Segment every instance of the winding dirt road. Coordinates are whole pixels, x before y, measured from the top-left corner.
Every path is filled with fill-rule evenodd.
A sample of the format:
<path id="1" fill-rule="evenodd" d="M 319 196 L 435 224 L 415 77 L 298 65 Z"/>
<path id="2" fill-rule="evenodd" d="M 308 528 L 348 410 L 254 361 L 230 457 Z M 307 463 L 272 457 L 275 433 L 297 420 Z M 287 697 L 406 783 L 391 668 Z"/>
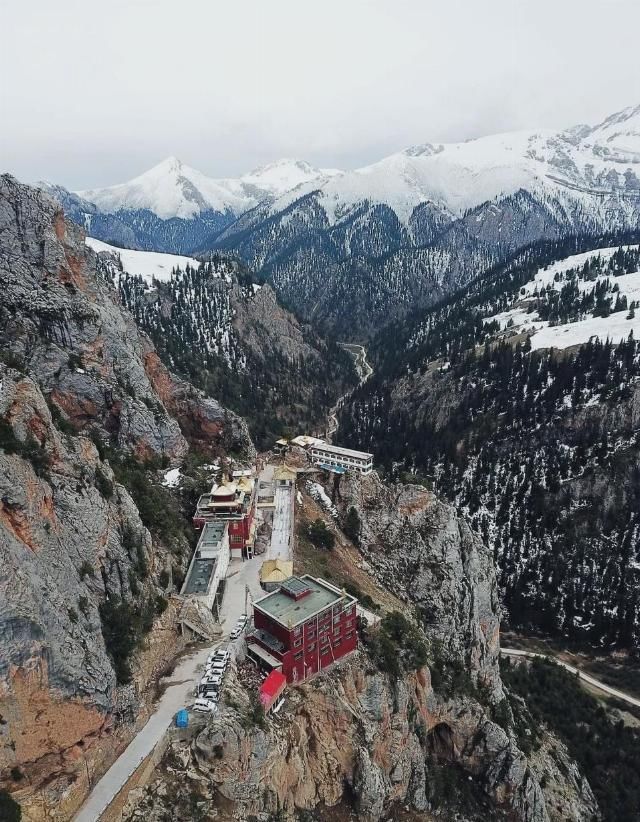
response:
<path id="1" fill-rule="evenodd" d="M 351 353 L 354 358 L 355 367 L 359 377 L 358 387 L 368 380 L 373 373 L 373 369 L 367 359 L 366 348 L 362 345 L 351 343 L 338 343 L 345 349 Z M 339 398 L 331 409 L 328 415 L 326 438 L 327 442 L 331 443 L 333 437 L 337 431 L 338 427 L 337 413 L 344 401 L 355 389 L 351 389 Z"/>
<path id="2" fill-rule="evenodd" d="M 568 671 L 573 674 L 577 674 L 578 678 L 595 688 L 607 694 L 623 701 L 629 704 L 640 708 L 640 699 L 631 696 L 608 685 L 581 671 L 577 668 L 551 655 L 547 655 L 539 653 L 516 649 L 505 648 L 501 648 L 500 653 L 506 656 L 532 658 L 551 659 Z"/>

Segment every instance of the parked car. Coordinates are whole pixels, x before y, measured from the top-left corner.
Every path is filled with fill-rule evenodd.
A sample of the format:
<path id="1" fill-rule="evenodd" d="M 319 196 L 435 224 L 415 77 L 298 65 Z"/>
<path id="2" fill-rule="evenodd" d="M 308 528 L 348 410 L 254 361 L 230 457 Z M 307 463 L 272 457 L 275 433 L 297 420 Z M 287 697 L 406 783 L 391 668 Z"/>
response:
<path id="1" fill-rule="evenodd" d="M 197 698 L 194 704 L 193 710 L 199 712 L 205 712 L 212 713 L 217 710 L 217 706 L 216 702 L 210 699 L 202 698 Z"/>
<path id="2" fill-rule="evenodd" d="M 213 689 L 217 691 L 222 683 L 222 677 L 212 676 L 204 676 L 200 682 L 199 687 L 199 691 L 201 692 L 208 689 Z"/>
<path id="3" fill-rule="evenodd" d="M 217 660 L 221 659 L 228 660 L 230 656 L 229 648 L 226 646 L 223 648 L 219 648 L 215 651 L 210 654 L 207 659 L 207 664 Z"/>

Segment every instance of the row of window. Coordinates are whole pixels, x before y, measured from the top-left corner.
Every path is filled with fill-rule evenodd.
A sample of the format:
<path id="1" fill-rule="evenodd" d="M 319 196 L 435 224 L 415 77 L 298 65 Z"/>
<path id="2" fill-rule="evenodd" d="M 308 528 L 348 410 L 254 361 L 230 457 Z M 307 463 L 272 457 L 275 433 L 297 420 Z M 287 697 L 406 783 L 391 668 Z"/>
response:
<path id="1" fill-rule="evenodd" d="M 304 627 L 308 639 L 314 639 L 317 624 L 320 634 L 329 627 L 331 620 L 331 612 L 327 611 L 326 613 L 303 625 L 297 626 L 294 630 L 294 637 L 301 637 Z M 340 621 L 342 614 L 349 616 L 353 614 L 353 606 L 348 606 L 342 611 L 339 610 L 341 606 L 338 605 L 334 607 L 333 623 L 335 624 Z"/>
<path id="2" fill-rule="evenodd" d="M 329 637 L 325 636 L 322 637 L 320 642 L 321 648 L 321 653 L 325 653 L 329 647 Z M 333 646 L 336 647 L 340 645 L 342 641 L 339 630 L 335 630 L 334 635 Z M 307 646 L 306 651 L 307 654 L 312 653 L 316 648 L 316 643 L 312 642 Z M 345 638 L 348 640 L 353 638 L 354 633 L 352 629 L 346 634 Z M 298 659 L 302 657 L 304 651 L 301 650 L 294 655 L 294 659 Z M 294 643 L 294 647 L 300 647 L 301 643 L 301 639 Z M 347 627 L 351 627 L 348 623 Z"/>
<path id="3" fill-rule="evenodd" d="M 320 648 L 320 655 L 324 657 L 331 652 L 331 645 L 327 644 Z M 294 660 L 298 661 L 302 659 L 304 655 L 304 651 L 301 650 L 294 654 Z M 339 638 L 333 643 L 333 647 L 336 648 L 340 646 L 343 640 Z M 313 644 L 307 649 L 307 653 L 314 651 L 317 645 Z M 353 638 L 353 631 L 352 631 L 346 635 L 345 639 L 349 640 Z"/>
<path id="4" fill-rule="evenodd" d="M 320 640 L 323 644 L 327 642 L 328 638 L 326 635 L 329 629 L 329 626 L 325 626 L 319 629 Z M 339 624 L 334 625 L 333 634 L 335 638 L 341 635 L 341 625 Z M 303 641 L 302 637 L 299 637 L 294 640 L 293 647 L 300 647 Z M 353 620 L 351 619 L 345 622 L 345 629 L 347 630 L 353 628 Z M 315 639 L 315 633 L 309 633 L 306 640 L 310 641 Z M 312 642 L 309 648 L 315 647 L 315 644 Z"/>

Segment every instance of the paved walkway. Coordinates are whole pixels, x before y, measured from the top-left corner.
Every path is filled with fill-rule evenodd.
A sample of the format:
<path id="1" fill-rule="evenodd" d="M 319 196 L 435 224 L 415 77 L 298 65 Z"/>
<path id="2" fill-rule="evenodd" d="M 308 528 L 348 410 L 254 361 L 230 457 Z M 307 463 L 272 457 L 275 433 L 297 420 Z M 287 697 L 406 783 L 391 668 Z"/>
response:
<path id="1" fill-rule="evenodd" d="M 577 674 L 579 679 L 601 691 L 636 707 L 640 707 L 640 699 L 631 696 L 623 692 L 609 686 L 577 668 L 553 656 L 539 653 L 516 649 L 502 648 L 500 653 L 507 656 L 533 658 L 550 659 L 571 673 Z"/>
<path id="2" fill-rule="evenodd" d="M 171 676 L 163 681 L 167 686 L 151 717 L 125 750 L 93 788 L 80 811 L 75 818 L 77 822 L 96 822 L 104 811 L 140 764 L 152 751 L 156 745 L 160 741 L 171 724 L 177 711 L 193 700 L 194 683 L 200 676 L 200 671 L 211 648 L 207 648 L 198 651 L 182 660 Z"/>
<path id="3" fill-rule="evenodd" d="M 271 540 L 266 559 L 273 559 L 292 560 L 294 537 L 293 527 L 294 523 L 294 500 L 295 486 L 277 486 L 275 493 L 275 506 L 273 518 Z"/>

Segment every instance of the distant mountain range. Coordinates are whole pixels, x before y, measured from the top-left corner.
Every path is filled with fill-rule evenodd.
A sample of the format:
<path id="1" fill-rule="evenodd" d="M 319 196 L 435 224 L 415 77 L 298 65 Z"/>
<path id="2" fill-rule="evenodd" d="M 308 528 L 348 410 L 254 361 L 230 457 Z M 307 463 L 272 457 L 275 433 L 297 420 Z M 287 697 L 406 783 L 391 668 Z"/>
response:
<path id="1" fill-rule="evenodd" d="M 39 183 L 40 187 L 46 190 L 60 201 L 71 218 L 85 227 L 87 232 L 98 239 L 134 249 L 178 253 L 190 253 L 214 241 L 220 232 L 237 218 L 260 203 L 270 201 L 303 184 L 320 184 L 339 172 L 333 169 L 318 169 L 303 161 L 284 159 L 256 169 L 238 178 L 213 179 L 186 165 L 174 157 L 169 157 L 148 171 L 128 182 L 104 188 L 72 192 L 61 186 L 46 182 Z"/>
<path id="2" fill-rule="evenodd" d="M 577 234 L 595 234 L 637 228 L 640 223 L 640 105 L 617 112 L 596 126 L 579 125 L 564 131 L 525 131 L 501 134 L 452 144 L 427 144 L 411 147 L 364 168 L 346 172 L 315 168 L 302 161 L 283 160 L 235 179 L 211 179 L 171 158 L 130 182 L 108 188 L 72 193 L 58 186 L 43 185 L 61 200 L 68 214 L 99 239 L 133 248 L 189 253 L 219 248 L 232 253 L 272 283 L 279 295 L 302 316 L 355 338 L 419 305 L 427 305 L 529 243 Z"/>

